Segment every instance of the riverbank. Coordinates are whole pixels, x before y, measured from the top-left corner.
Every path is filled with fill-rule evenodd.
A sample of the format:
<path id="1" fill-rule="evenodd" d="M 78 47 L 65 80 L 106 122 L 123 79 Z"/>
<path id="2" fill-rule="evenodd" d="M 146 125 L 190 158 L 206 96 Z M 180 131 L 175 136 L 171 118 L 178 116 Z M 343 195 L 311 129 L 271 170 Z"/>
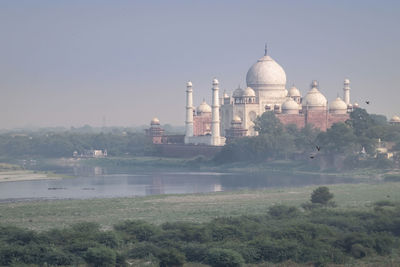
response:
<path id="1" fill-rule="evenodd" d="M 335 169 L 322 170 L 316 165 L 307 161 L 281 160 L 258 162 L 237 162 L 226 164 L 216 164 L 212 161 L 203 157 L 198 157 L 190 159 L 155 157 L 107 157 L 109 158 L 73 159 L 68 158 L 60 159 L 47 160 L 47 164 L 52 164 L 64 166 L 85 166 L 100 167 L 110 169 L 111 171 L 122 172 L 171 171 L 189 171 L 239 173 L 277 173 L 299 175 L 318 175 L 342 177 L 351 177 L 357 179 L 372 179 L 381 180 L 387 174 L 400 174 L 400 169 L 378 169 L 374 167 L 339 171 Z"/>
<path id="2" fill-rule="evenodd" d="M 61 178 L 61 176 L 57 174 L 50 172 L 46 172 L 27 170 L 23 169 L 21 166 L 17 165 L 4 163 L 0 163 L 0 183 L 3 182 L 12 182 L 23 181 L 38 180 L 53 179 L 57 179 Z"/>
<path id="3" fill-rule="evenodd" d="M 309 201 L 311 192 L 318 186 L 307 186 L 305 187 L 258 190 L 246 190 L 235 192 L 225 192 L 202 194 L 170 195 L 160 195 L 144 197 L 100 199 L 76 200 L 57 200 L 27 201 L 21 200 L 14 202 L 0 203 L 0 223 L 13 225 L 38 230 L 44 230 L 56 227 L 65 227 L 75 223 L 85 221 L 99 223 L 103 228 L 108 229 L 116 223 L 127 220 L 142 220 L 157 224 L 179 221 L 196 222 L 206 222 L 219 217 L 232 217 L 244 215 L 258 215 L 266 213 L 269 207 L 278 204 L 285 204 L 300 207 L 302 203 Z M 367 184 L 343 184 L 329 185 L 329 190 L 335 194 L 334 199 L 338 206 L 336 209 L 357 210 L 369 209 L 374 202 L 385 200 L 400 202 L 400 182 L 391 182 L 389 183 Z"/>

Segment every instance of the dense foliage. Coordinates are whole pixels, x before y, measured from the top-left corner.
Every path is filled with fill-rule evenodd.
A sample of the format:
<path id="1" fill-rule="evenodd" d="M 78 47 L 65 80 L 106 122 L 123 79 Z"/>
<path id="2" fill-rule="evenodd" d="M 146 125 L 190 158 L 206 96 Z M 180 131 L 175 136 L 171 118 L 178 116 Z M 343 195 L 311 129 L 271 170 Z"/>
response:
<path id="1" fill-rule="evenodd" d="M 350 113 L 350 119 L 343 123 L 338 123 L 334 124 L 325 132 L 321 132 L 313 128 L 309 125 L 301 129 L 297 129 L 295 125 L 283 125 L 275 116 L 273 112 L 267 112 L 256 118 L 254 128 L 259 134 L 258 136 L 235 139 L 224 147 L 220 153 L 216 155 L 215 161 L 221 163 L 240 161 L 257 161 L 285 159 L 301 159 L 306 160 L 313 159 L 318 156 L 332 164 L 337 156 L 341 156 L 348 157 L 347 163 L 347 167 L 356 167 L 362 164 L 371 165 L 371 162 L 357 162 L 357 158 L 360 153 L 364 149 L 370 158 L 374 156 L 376 147 L 379 139 L 385 142 L 393 142 L 396 144 L 393 149 L 400 150 L 400 127 L 388 124 L 385 116 L 380 115 L 368 114 L 364 109 L 358 108 Z M 385 162 L 378 162 L 376 167 L 388 167 Z"/>
<path id="2" fill-rule="evenodd" d="M 85 133 L 63 132 L 56 133 L 48 132 L 39 132 L 35 133 L 15 134 L 5 133 L 0 135 L 0 156 L 11 158 L 38 157 L 46 157 L 50 158 L 57 157 L 72 157 L 74 150 L 80 154 L 86 150 L 93 149 L 106 149 L 109 155 L 115 156 L 126 155 L 142 155 L 149 152 L 152 149 L 151 142 L 144 134 L 134 133 Z"/>
<path id="3" fill-rule="evenodd" d="M 379 201 L 368 211 L 345 211 L 329 208 L 315 208 L 308 210 L 301 210 L 295 207 L 277 205 L 270 208 L 264 215 L 221 218 L 202 224 L 184 222 L 168 223 L 158 226 L 142 221 L 126 221 L 118 224 L 111 230 L 101 230 L 96 223 L 79 223 L 69 228 L 55 229 L 43 232 L 37 232 L 10 226 L 0 226 L 0 266 L 31 264 L 35 266 L 71 266 L 86 265 L 93 266 L 125 266 L 127 260 L 141 259 L 153 262 L 158 262 L 160 266 L 182 266 L 184 262 L 199 262 L 213 266 L 242 266 L 244 262 L 256 264 L 264 262 L 278 263 L 288 261 L 321 265 L 327 263 L 335 263 L 339 264 L 350 263 L 360 259 L 368 261 L 374 257 L 389 256 L 398 248 L 400 233 L 400 205 L 387 201 Z"/>

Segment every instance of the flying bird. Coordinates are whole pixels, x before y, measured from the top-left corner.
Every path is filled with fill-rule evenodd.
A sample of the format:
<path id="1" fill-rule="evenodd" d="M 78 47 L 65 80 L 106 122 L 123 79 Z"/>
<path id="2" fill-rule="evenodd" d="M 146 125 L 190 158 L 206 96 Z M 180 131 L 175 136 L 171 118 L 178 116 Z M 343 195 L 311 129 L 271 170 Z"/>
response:
<path id="1" fill-rule="evenodd" d="M 365 101 L 365 103 L 369 105 L 370 103 L 370 101 Z"/>
<path id="2" fill-rule="evenodd" d="M 321 148 L 321 147 L 317 145 L 316 144 L 316 148 L 319 152 Z"/>

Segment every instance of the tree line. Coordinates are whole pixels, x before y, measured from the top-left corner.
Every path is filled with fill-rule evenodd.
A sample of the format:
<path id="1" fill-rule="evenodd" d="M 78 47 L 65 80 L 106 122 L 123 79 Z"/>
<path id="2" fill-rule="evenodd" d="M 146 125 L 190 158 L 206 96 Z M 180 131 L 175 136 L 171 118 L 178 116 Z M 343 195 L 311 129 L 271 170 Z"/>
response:
<path id="1" fill-rule="evenodd" d="M 152 150 L 152 142 L 144 134 L 128 132 L 126 133 L 76 133 L 68 131 L 64 132 L 44 132 L 17 134 L 4 133 L 0 135 L 0 154 L 4 158 L 44 157 L 50 158 L 59 157 L 72 157 L 74 150 L 79 154 L 86 150 L 95 149 L 107 150 L 108 154 L 112 156 L 133 155 L 144 155 Z"/>
<path id="2" fill-rule="evenodd" d="M 303 128 L 299 129 L 294 125 L 283 125 L 273 112 L 267 112 L 256 118 L 254 127 L 259 136 L 239 138 L 226 145 L 219 154 L 215 156 L 215 161 L 221 163 L 240 161 L 259 161 L 283 159 L 293 159 L 299 156 L 303 155 L 303 159 L 307 160 L 315 154 L 330 157 L 341 155 L 346 156 L 356 164 L 354 156 L 359 155 L 361 151 L 365 150 L 366 154 L 370 156 L 374 155 L 379 139 L 385 142 L 395 142 L 394 149 L 400 150 L 400 126 L 390 125 L 383 115 L 368 114 L 365 109 L 357 108 L 350 115 L 350 119 L 343 123 L 335 123 L 325 132 L 320 131 L 309 125 Z"/>

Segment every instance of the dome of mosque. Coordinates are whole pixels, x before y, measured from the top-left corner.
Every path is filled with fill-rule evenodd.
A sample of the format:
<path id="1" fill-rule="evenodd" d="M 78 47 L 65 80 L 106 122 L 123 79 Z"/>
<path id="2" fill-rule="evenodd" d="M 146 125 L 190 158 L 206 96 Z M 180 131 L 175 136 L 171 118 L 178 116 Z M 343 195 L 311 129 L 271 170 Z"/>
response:
<path id="1" fill-rule="evenodd" d="M 288 94 L 288 96 L 293 97 L 300 97 L 301 95 L 299 90 L 294 86 L 292 86 L 289 91 Z"/>
<path id="2" fill-rule="evenodd" d="M 329 108 L 330 112 L 338 114 L 345 114 L 347 111 L 347 106 L 345 102 L 339 97 L 338 96 L 335 100 L 330 103 Z"/>
<path id="3" fill-rule="evenodd" d="M 317 81 L 313 81 L 312 83 L 312 87 L 311 89 L 303 99 L 302 104 L 303 107 L 311 107 L 309 108 L 318 107 L 326 107 L 327 101 L 324 95 L 317 89 L 318 85 L 318 83 Z"/>
<path id="4" fill-rule="evenodd" d="M 359 105 L 356 101 L 353 106 L 354 108 L 358 108 L 359 106 Z"/>
<path id="5" fill-rule="evenodd" d="M 160 123 L 159 119 L 155 117 L 151 120 L 150 124 L 153 125 L 159 125 Z"/>
<path id="6" fill-rule="evenodd" d="M 249 69 L 246 76 L 246 80 L 247 86 L 256 88 L 261 85 L 261 86 L 270 85 L 286 85 L 286 76 L 285 72 L 281 66 L 277 62 L 267 55 L 267 50 L 265 50 L 265 55 L 261 58 L 254 64 Z"/>
<path id="7" fill-rule="evenodd" d="M 223 98 L 229 98 L 229 95 L 225 92 L 224 91 Z"/>
<path id="8" fill-rule="evenodd" d="M 211 106 L 208 105 L 205 101 L 204 99 L 203 102 L 198 106 L 196 110 L 197 114 L 207 113 L 211 113 L 212 111 Z"/>
<path id="9" fill-rule="evenodd" d="M 255 97 L 255 93 L 253 89 L 249 87 L 248 87 L 244 90 L 243 95 L 243 96 L 248 97 Z"/>
<path id="10" fill-rule="evenodd" d="M 347 106 L 345 102 L 339 97 L 338 96 L 335 100 L 330 103 L 329 108 L 331 110 L 347 110 Z"/>
<path id="11" fill-rule="evenodd" d="M 291 98 L 288 98 L 282 105 L 282 110 L 298 110 L 299 108 L 299 104 Z"/>
<path id="12" fill-rule="evenodd" d="M 240 87 L 236 89 L 235 89 L 233 93 L 233 97 L 235 98 L 238 97 L 242 97 L 244 93 L 244 92 Z"/>

